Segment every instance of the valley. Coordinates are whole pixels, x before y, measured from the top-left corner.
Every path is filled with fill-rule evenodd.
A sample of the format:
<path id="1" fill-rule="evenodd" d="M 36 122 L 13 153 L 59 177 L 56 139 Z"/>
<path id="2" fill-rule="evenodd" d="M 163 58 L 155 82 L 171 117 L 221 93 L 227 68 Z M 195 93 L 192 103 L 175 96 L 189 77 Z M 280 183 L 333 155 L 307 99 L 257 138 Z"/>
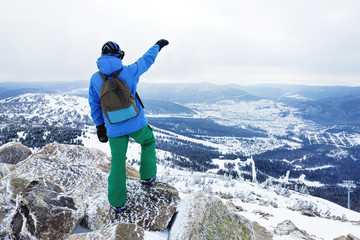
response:
<path id="1" fill-rule="evenodd" d="M 309 105 L 314 106 L 314 100 L 304 104 L 305 98 L 299 97 L 297 101 L 283 97 L 274 99 L 251 95 L 241 90 L 222 88 L 218 96 L 212 96 L 213 88 L 202 89 L 200 93 L 184 95 L 188 90 L 185 85 L 174 93 L 170 86 L 166 96 L 160 96 L 144 89 L 146 112 L 157 139 L 157 149 L 167 153 L 162 163 L 172 168 L 209 173 L 263 183 L 269 181 L 280 184 L 285 188 L 306 191 L 345 206 L 347 196 L 342 185 L 344 180 L 353 180 L 359 187 L 360 181 L 360 119 L 356 118 L 359 108 L 354 102 L 343 114 L 347 114 L 343 123 L 323 117 L 336 115 L 338 109 L 334 106 L 333 112 L 324 114 L 324 105 L 317 101 L 319 112 L 308 109 Z M 90 115 L 90 111 L 86 97 L 57 93 L 29 93 L 11 97 L 0 100 L 0 144 L 12 141 L 18 141 L 33 149 L 39 149 L 51 142 L 95 146 L 96 134 Z M 360 191 L 357 187 L 352 194 L 352 208 L 360 212 Z M 128 158 L 132 162 L 137 162 L 135 158 Z M 305 99 L 310 99 L 311 95 L 307 94 Z M 319 115 L 323 115 L 321 120 L 317 121 Z M 348 95 L 343 101 L 349 102 Z"/>

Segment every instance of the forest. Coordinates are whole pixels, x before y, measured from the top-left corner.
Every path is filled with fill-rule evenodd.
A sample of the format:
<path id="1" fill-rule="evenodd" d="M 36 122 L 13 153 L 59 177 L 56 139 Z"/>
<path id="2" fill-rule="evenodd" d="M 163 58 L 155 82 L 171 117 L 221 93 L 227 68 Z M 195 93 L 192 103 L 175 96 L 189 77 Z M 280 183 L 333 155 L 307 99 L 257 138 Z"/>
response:
<path id="1" fill-rule="evenodd" d="M 0 145 L 13 141 L 17 141 L 30 148 L 39 149 L 50 143 L 55 142 L 66 144 L 83 145 L 81 139 L 79 138 L 82 134 L 82 130 L 74 128 L 69 127 L 65 127 L 43 126 L 45 125 L 37 126 L 13 125 L 8 125 L 0 129 Z"/>

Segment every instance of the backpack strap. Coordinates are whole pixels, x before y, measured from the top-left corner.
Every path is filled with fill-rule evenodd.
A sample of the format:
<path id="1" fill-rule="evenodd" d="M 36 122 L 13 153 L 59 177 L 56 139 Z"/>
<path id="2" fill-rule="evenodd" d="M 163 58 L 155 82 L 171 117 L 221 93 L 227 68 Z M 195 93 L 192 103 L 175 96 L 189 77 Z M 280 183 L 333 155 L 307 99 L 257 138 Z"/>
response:
<path id="1" fill-rule="evenodd" d="M 123 69 L 122 67 L 120 70 L 114 72 L 109 75 L 106 75 L 102 73 L 99 71 L 98 72 L 101 77 L 103 81 L 105 81 L 111 77 L 112 78 L 118 77 L 118 76 L 121 72 Z"/>
<path id="2" fill-rule="evenodd" d="M 136 91 L 136 96 L 139 102 L 143 109 L 145 109 L 145 108 L 137 92 Z"/>

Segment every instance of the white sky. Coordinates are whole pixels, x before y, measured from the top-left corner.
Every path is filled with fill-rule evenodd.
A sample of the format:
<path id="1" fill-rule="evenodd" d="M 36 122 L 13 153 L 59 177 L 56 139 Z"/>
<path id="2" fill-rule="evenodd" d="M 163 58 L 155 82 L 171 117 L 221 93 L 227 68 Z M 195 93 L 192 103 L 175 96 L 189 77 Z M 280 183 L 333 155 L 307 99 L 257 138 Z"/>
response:
<path id="1" fill-rule="evenodd" d="M 169 40 L 170 44 L 160 52 L 155 64 L 141 79 L 147 82 L 202 82 L 250 84 L 261 83 L 284 83 L 322 85 L 360 85 L 360 1 L 356 0 L 219 0 L 185 0 L 181 1 L 157 0 L 101 0 L 2 0 L 0 11 L 0 81 L 52 81 L 87 80 L 96 70 L 96 60 L 100 55 L 101 46 L 108 40 L 116 41 L 125 52 L 124 64 L 133 63 L 152 45 L 159 39 L 164 38 Z"/>

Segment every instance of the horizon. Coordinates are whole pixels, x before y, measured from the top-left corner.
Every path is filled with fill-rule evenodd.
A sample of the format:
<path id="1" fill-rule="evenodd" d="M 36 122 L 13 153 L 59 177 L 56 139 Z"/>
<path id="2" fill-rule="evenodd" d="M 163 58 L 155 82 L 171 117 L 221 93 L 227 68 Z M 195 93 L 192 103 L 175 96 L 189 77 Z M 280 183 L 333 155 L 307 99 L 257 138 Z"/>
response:
<path id="1" fill-rule="evenodd" d="M 206 81 L 190 82 L 171 82 L 153 81 L 155 82 L 147 81 L 143 81 L 138 83 L 140 88 L 142 84 L 166 84 L 170 85 L 179 84 L 191 85 L 192 84 L 196 85 L 203 84 L 208 84 L 224 86 L 229 86 L 234 85 L 246 87 L 257 86 L 277 86 L 281 87 L 288 86 L 314 87 L 353 87 L 355 88 L 360 87 L 360 83 L 357 85 L 347 85 L 341 84 L 343 85 L 337 84 L 329 85 L 311 84 L 289 83 L 257 83 L 251 84 L 229 83 L 227 82 L 223 83 Z M 60 81 L 62 80 L 52 81 L 0 81 L 0 85 L 3 84 L 9 84 L 7 83 L 14 84 L 42 84 L 46 83 L 46 85 L 61 84 L 80 82 L 90 82 L 90 78 L 89 80 L 66 80 Z"/>

